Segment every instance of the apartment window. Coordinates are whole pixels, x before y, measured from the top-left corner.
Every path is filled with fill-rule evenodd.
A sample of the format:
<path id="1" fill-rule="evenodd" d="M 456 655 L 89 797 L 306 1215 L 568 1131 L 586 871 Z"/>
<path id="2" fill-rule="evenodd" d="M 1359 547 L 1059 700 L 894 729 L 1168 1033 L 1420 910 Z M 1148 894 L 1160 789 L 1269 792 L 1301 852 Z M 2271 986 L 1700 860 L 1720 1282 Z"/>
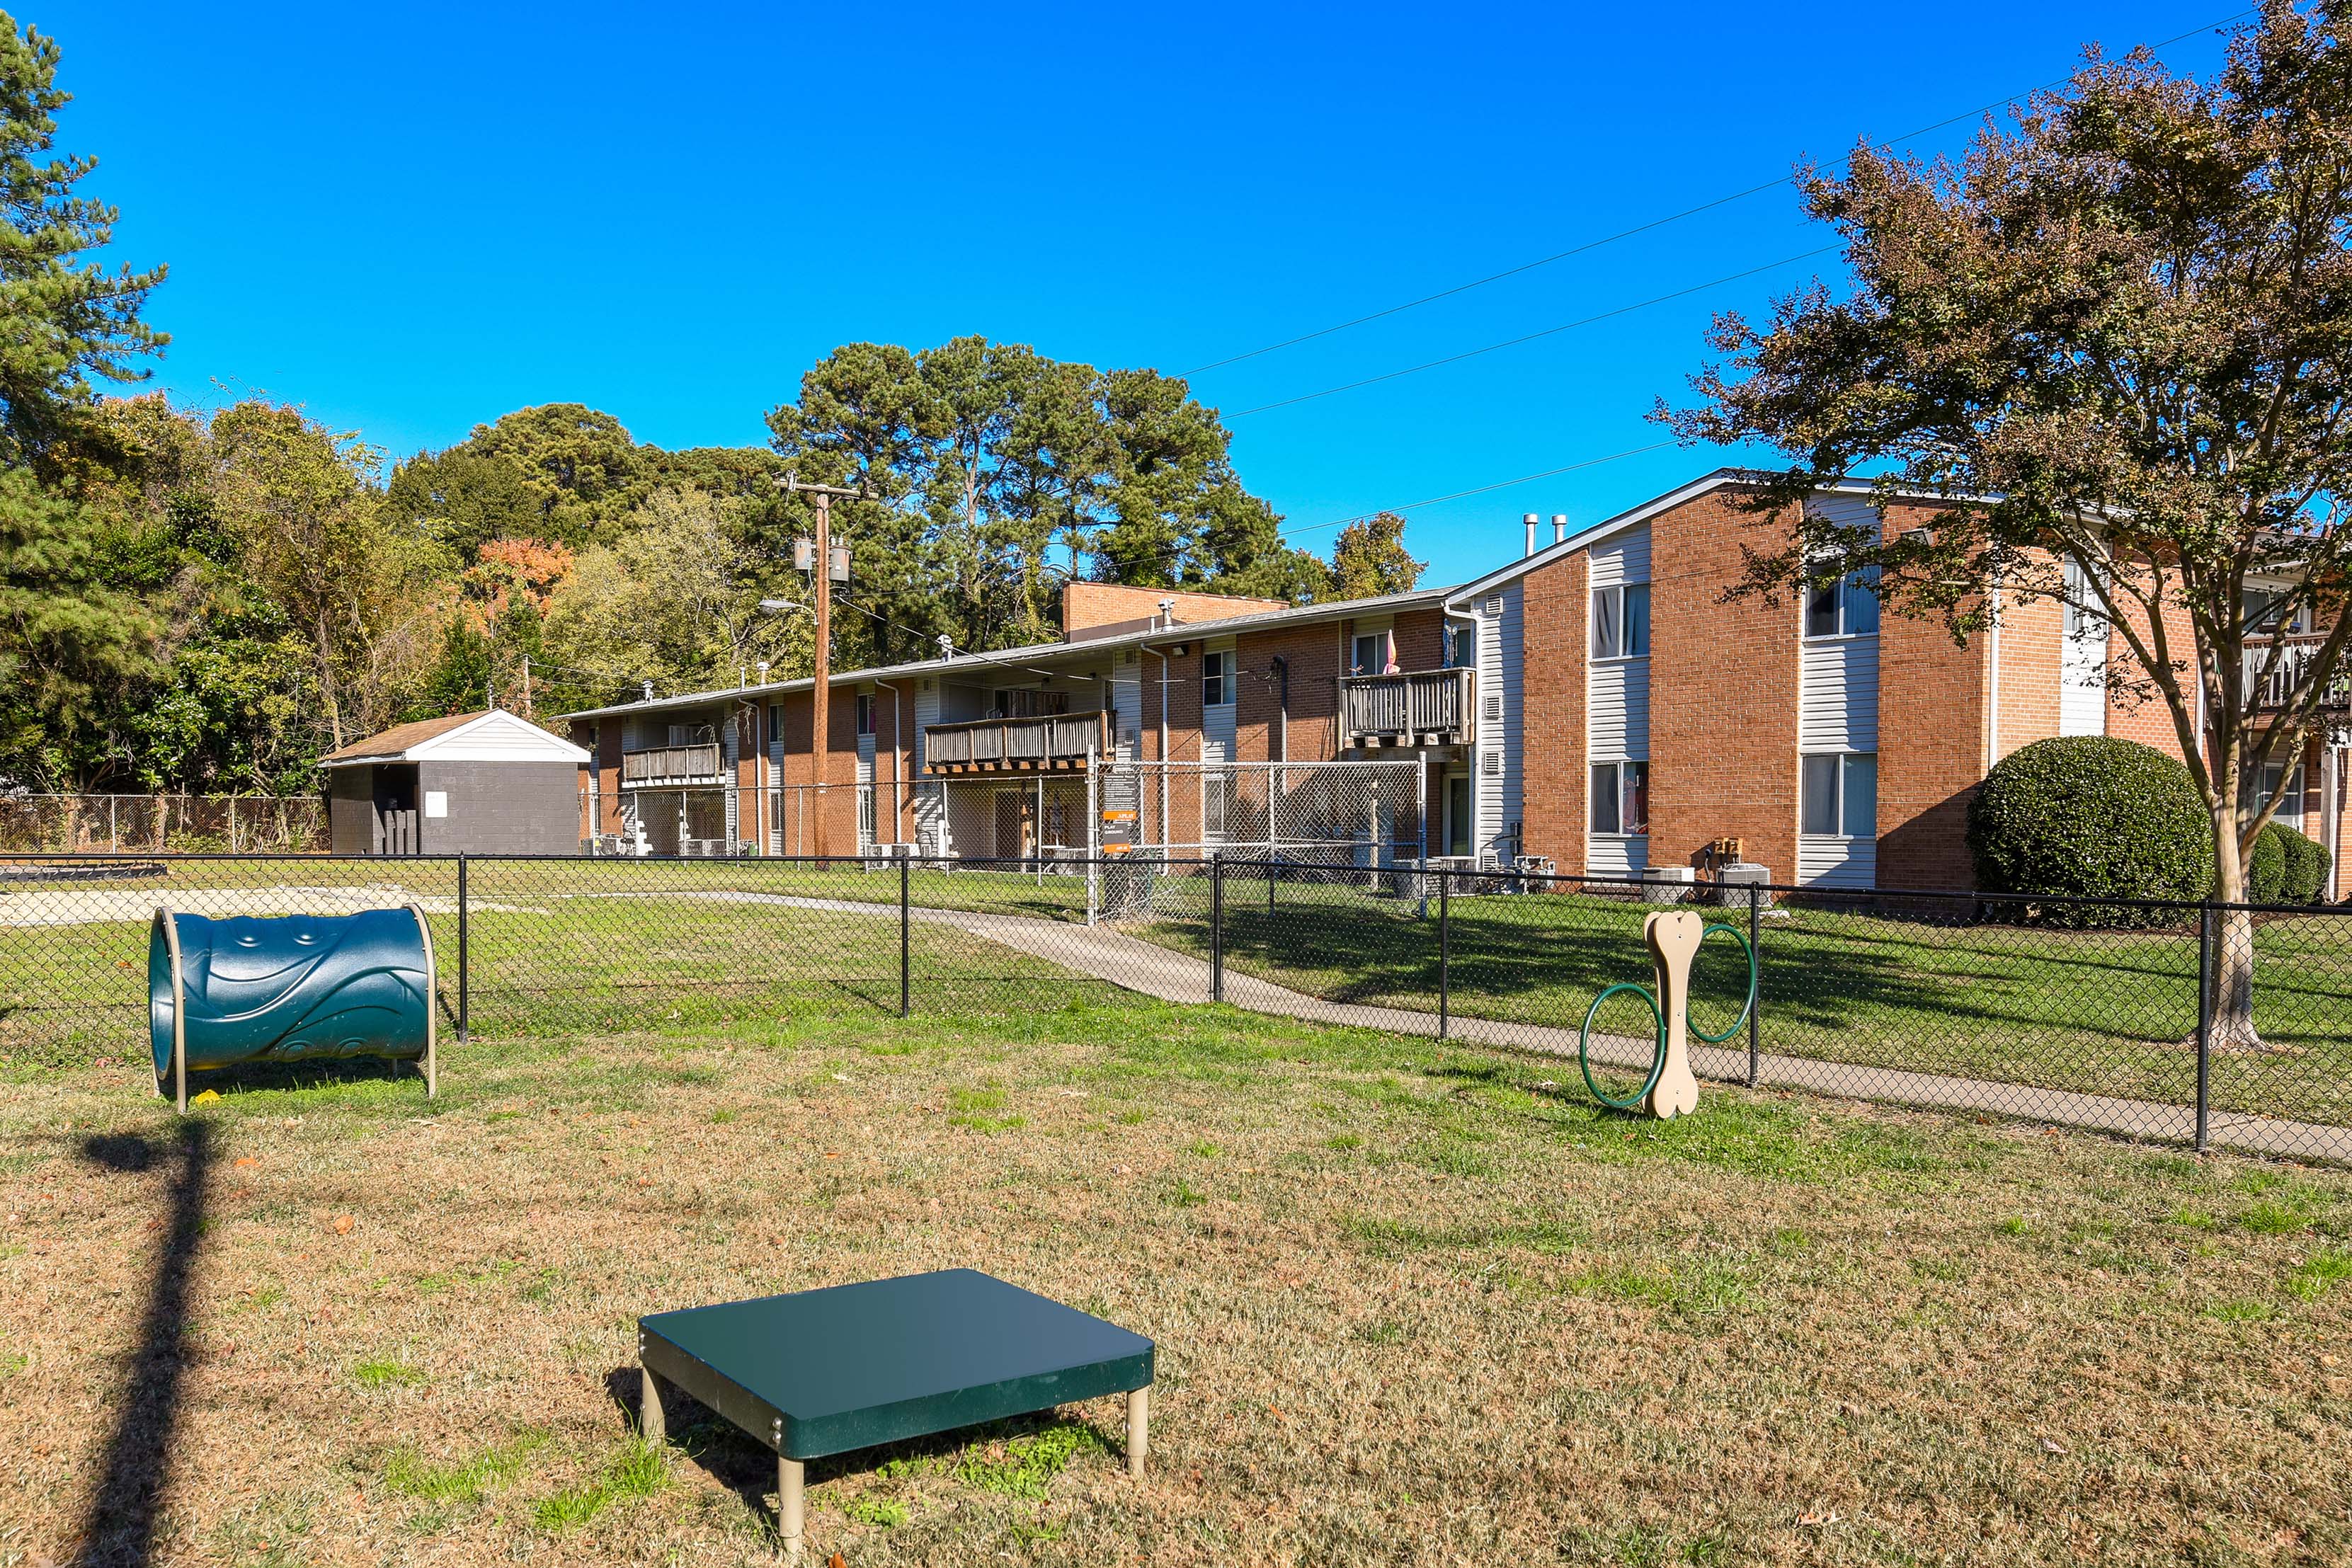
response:
<path id="1" fill-rule="evenodd" d="M 1596 659 L 1643 657 L 1650 653 L 1650 586 L 1646 582 L 1595 590 L 1592 596 L 1592 656 Z"/>
<path id="2" fill-rule="evenodd" d="M 873 694 L 858 694 L 855 696 L 856 733 L 860 737 L 875 735 L 875 699 Z"/>
<path id="3" fill-rule="evenodd" d="M 1215 706 L 1233 703 L 1235 697 L 1234 665 L 1235 654 L 1233 650 L 1205 652 L 1202 656 L 1202 700 L 1205 706 Z"/>
<path id="4" fill-rule="evenodd" d="M 770 745 L 780 744 L 783 736 L 784 710 L 782 704 L 774 704 L 768 706 L 768 719 L 767 740 Z"/>
<path id="5" fill-rule="evenodd" d="M 2086 642 L 2103 638 L 2107 625 L 2096 607 L 2095 597 L 2081 562 L 2070 557 L 2063 565 L 2063 632 L 2069 642 Z"/>
<path id="6" fill-rule="evenodd" d="M 1875 818 L 1876 756 L 1871 753 L 1809 754 L 1802 758 L 1801 815 L 1801 829 L 1806 834 L 1865 839 L 1876 837 Z"/>
<path id="7" fill-rule="evenodd" d="M 857 831 L 861 848 L 869 847 L 877 841 L 877 831 L 876 791 L 870 785 L 858 789 L 856 800 Z M 860 698 L 861 702 L 871 699 Z"/>
<path id="8" fill-rule="evenodd" d="M 1805 636 L 1811 637 L 1853 636 L 1877 633 L 1879 627 L 1879 604 L 1874 587 L 1877 569 L 1868 568 L 1827 583 L 1815 583 L 1808 589 L 1805 616 Z"/>
<path id="9" fill-rule="evenodd" d="M 2262 791 L 2256 805 L 2265 804 L 2274 797 L 2280 801 L 2274 819 L 2299 829 L 2305 814 L 2304 769 L 2298 765 L 2290 769 L 2282 763 L 2265 764 L 2263 773 Z"/>
<path id="10" fill-rule="evenodd" d="M 1382 632 L 1356 635 L 1352 640 L 1352 674 L 1366 675 L 1374 675 L 1389 673 L 1392 661 L 1392 633 Z"/>
<path id="11" fill-rule="evenodd" d="M 1599 834 L 1645 835 L 1649 830 L 1647 818 L 1648 763 L 1643 759 L 1594 763 L 1591 768 L 1591 831 Z"/>
<path id="12" fill-rule="evenodd" d="M 2309 630 L 2307 606 L 2297 606 L 2291 616 L 2287 614 L 2288 593 L 2249 587 L 2244 591 L 2243 601 L 2247 614 L 2247 632 L 2253 635 L 2296 634 Z"/>

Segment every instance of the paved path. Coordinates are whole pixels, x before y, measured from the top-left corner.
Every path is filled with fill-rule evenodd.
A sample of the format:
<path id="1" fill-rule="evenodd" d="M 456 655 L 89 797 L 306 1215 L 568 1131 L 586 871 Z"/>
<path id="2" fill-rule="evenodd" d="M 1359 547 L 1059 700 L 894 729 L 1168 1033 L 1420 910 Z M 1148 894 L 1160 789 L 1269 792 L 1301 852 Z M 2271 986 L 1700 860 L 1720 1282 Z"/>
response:
<path id="1" fill-rule="evenodd" d="M 1757 1082 L 1836 1096 L 2018 1117 L 2145 1138 L 2193 1141 L 2195 1114 L 2190 1107 L 1946 1075 L 1766 1053 L 1756 1059 Z M 1136 992 L 1171 1002 L 1205 1003 L 1211 998 L 1211 967 L 1204 959 L 1138 939 L 1110 926 L 998 914 L 915 907 L 909 916 L 918 923 L 945 925 Z M 1243 974 L 1227 967 L 1224 1002 L 1258 1013 L 1434 1039 L 1441 1020 L 1432 1012 L 1332 1002 Z M 2261 1117 L 2215 1109 L 2208 1130 L 2210 1144 L 2260 1154 L 2352 1164 L 2352 1128 Z M 1450 1019 L 1446 1039 L 1575 1059 L 1579 1037 L 1575 1030 L 1459 1016 Z M 896 904 L 722 891 L 692 896 L 895 918 Z M 1703 1078 L 1744 1082 L 1749 1067 L 1747 1051 L 1693 1046 L 1692 1067 Z M 1611 1036 L 1595 1043 L 1612 1065 L 1647 1065 L 1650 1041 Z"/>

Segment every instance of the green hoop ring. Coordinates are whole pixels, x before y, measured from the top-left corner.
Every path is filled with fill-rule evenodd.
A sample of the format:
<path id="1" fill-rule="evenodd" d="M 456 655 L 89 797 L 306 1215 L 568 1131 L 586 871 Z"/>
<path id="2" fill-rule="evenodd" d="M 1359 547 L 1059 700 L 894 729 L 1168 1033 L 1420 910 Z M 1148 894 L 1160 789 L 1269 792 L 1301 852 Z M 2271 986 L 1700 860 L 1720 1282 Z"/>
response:
<path id="1" fill-rule="evenodd" d="M 1656 998 L 1647 987 L 1622 981 L 1606 988 L 1597 995 L 1587 1012 L 1580 1036 L 1579 1066 L 1590 1092 L 1603 1106 L 1619 1111 L 1636 1110 L 1655 1088 L 1666 1061 L 1666 1029 L 1664 1015 Z M 1593 1021 L 1602 1002 L 1618 992 L 1632 992 L 1641 996 L 1649 1007 L 1656 1022 L 1656 1049 L 1647 1079 L 1633 1095 L 1622 1099 L 1611 1098 L 1595 1082 L 1590 1066 L 1589 1049 Z"/>
<path id="2" fill-rule="evenodd" d="M 1759 967 L 1753 947 L 1745 934 L 1735 926 L 1723 924 L 1711 924 L 1705 926 L 1701 939 L 1702 946 L 1706 936 L 1717 932 L 1726 933 L 1739 942 L 1748 958 L 1749 983 L 1743 1005 L 1737 1017 L 1722 1032 L 1712 1034 L 1703 1033 L 1691 1025 L 1691 1033 L 1697 1040 L 1710 1044 L 1719 1044 L 1727 1040 L 1746 1024 L 1755 1006 L 1759 984 Z"/>

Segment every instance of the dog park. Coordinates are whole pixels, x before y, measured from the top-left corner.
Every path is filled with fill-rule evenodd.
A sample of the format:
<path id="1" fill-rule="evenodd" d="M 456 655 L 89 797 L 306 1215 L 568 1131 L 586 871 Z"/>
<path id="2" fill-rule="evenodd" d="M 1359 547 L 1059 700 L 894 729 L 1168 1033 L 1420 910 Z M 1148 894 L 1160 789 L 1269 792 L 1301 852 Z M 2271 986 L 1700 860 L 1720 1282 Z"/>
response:
<path id="1" fill-rule="evenodd" d="M 2352 921 L 2310 910 L 2260 920 L 2261 1051 L 2200 1048 L 2199 912 L 2089 933 L 1954 907 L 1756 894 L 1733 906 L 1660 910 L 1633 887 L 1308 872 L 1272 865 L 1163 866 L 1109 896 L 1040 869 L 784 862 L 244 860 L 41 864 L 0 893 L 6 1095 L 0 1099 L 3 1562 L 132 1563 L 845 1561 L 1833 1563 L 1990 1559 L 2330 1563 L 2352 1545 L 2336 1437 L 2352 1397 L 2352 1184 L 2336 1157 L 2352 1058 Z M 960 1270 L 1129 1338 L 1004 1399 L 832 1427 L 747 1426 L 737 1395 L 646 1348 L 699 1309 Z M 402 942 L 430 943 L 436 1092 L 415 1061 L 280 1054 L 191 1075 L 189 1113 L 175 1112 L 169 1032 L 212 1023 L 151 1006 L 158 908 L 201 934 L 265 918 L 411 910 Z M 1673 1000 L 1644 939 L 1651 918 L 1687 922 L 1689 1111 L 1634 1113 Z M 865 1307 L 832 1320 L 842 1366 L 899 1365 Z M 941 1343 L 991 1308 L 933 1310 Z"/>

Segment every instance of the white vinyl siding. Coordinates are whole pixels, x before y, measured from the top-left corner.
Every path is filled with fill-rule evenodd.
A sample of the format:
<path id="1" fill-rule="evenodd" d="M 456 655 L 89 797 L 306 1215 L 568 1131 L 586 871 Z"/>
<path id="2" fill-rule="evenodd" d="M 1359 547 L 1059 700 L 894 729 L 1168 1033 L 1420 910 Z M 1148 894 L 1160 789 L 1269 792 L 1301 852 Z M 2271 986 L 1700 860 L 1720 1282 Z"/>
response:
<path id="1" fill-rule="evenodd" d="M 922 853 L 947 856 L 956 852 L 954 834 L 942 804 L 942 792 L 937 789 L 918 787 L 915 791 L 917 841 Z M 919 779 L 926 765 L 925 745 L 928 727 L 940 723 L 941 698 L 938 680 L 925 677 L 915 682 L 914 706 L 916 738 L 910 773 Z"/>
<path id="2" fill-rule="evenodd" d="M 1865 589 L 1849 580 L 1821 595 L 1809 592 L 1800 605 L 1799 823 L 1795 880 L 1799 885 L 1868 887 L 1875 881 L 1876 819 L 1875 807 L 1880 696 L 1878 613 Z M 1844 526 L 1878 527 L 1879 517 L 1866 497 L 1832 496 L 1809 502 L 1814 512 Z"/>
<path id="3" fill-rule="evenodd" d="M 1143 707 L 1143 670 L 1148 666 L 1141 654 L 1132 652 L 1118 653 L 1112 674 L 1112 702 L 1116 755 L 1120 761 L 1130 761 L 1138 758 Z"/>
<path id="4" fill-rule="evenodd" d="M 1590 666 L 1588 691 L 1588 756 L 1595 761 L 1625 758 L 1646 758 L 1649 755 L 1649 666 L 1645 659 L 1599 664 Z"/>
<path id="5" fill-rule="evenodd" d="M 1876 751 L 1878 743 L 1879 675 L 1878 642 L 1874 636 L 1808 640 L 1801 646 L 1799 742 L 1801 751 Z"/>
<path id="6" fill-rule="evenodd" d="M 1586 875 L 1602 878 L 1632 878 L 1640 876 L 1646 868 L 1647 836 L 1613 836 L 1590 835 L 1588 841 Z"/>
<path id="7" fill-rule="evenodd" d="M 2105 684 L 2108 635 L 2107 622 L 2088 607 L 2089 596 L 2080 563 L 2069 559 L 2063 570 L 2067 601 L 2063 613 L 2064 632 L 2062 653 L 2059 732 L 2062 736 L 2105 735 L 2107 706 Z"/>
<path id="8" fill-rule="evenodd" d="M 1523 583 L 1515 580 L 1476 606 L 1478 626 L 1475 633 L 1476 683 L 1481 716 L 1476 727 L 1478 758 L 1472 773 L 1476 828 L 1472 854 L 1499 862 L 1513 852 L 1513 830 L 1524 821 L 1522 700 L 1524 637 Z M 1500 720 L 1486 717 L 1489 698 L 1500 695 Z M 1489 772 L 1486 757 L 1498 757 L 1500 772 Z M 1499 600 L 1499 613 L 1488 611 Z"/>
<path id="9" fill-rule="evenodd" d="M 1632 529 L 1591 547 L 1589 552 L 1589 584 L 1595 590 L 1629 583 L 1647 583 L 1651 578 L 1651 532 L 1646 526 Z"/>
<path id="10" fill-rule="evenodd" d="M 1797 882 L 1804 886 L 1869 888 L 1875 883 L 1875 841 L 1801 835 L 1798 843 Z"/>
<path id="11" fill-rule="evenodd" d="M 1599 829 L 1598 823 L 1622 823 L 1621 815 L 1604 810 L 1596 816 L 1591 794 L 1596 766 L 1649 758 L 1649 661 L 1646 640 L 1640 656 L 1606 656 L 1587 638 L 1587 872 L 1595 876 L 1638 876 L 1646 865 L 1646 835 Z M 1651 567 L 1651 530 L 1643 526 L 1593 547 L 1589 556 L 1591 599 L 1588 611 L 1615 615 L 1617 626 L 1609 646 L 1623 649 L 1626 589 L 1639 585 L 1644 606 Z"/>

